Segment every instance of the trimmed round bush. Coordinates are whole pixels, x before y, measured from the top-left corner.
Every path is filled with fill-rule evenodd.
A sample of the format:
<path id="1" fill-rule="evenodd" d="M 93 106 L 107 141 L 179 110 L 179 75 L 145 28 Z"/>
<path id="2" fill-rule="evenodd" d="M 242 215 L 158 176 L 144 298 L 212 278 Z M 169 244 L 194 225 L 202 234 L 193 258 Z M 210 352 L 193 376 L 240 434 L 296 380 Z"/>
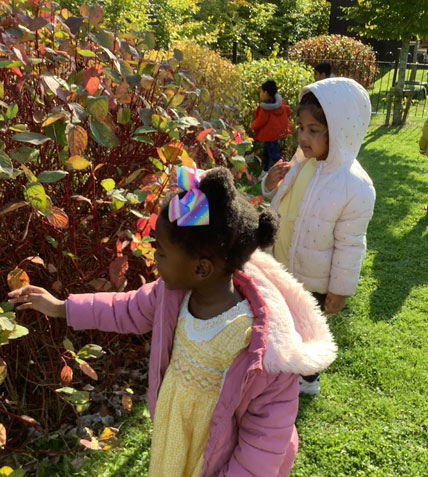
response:
<path id="1" fill-rule="evenodd" d="M 378 71 L 375 53 L 371 46 L 363 44 L 362 42 L 350 37 L 339 35 L 323 35 L 300 41 L 288 49 L 288 57 L 292 60 L 299 60 L 313 67 L 322 62 L 329 61 L 332 67 L 332 71 L 335 76 L 342 76 L 352 78 L 368 89 L 372 87 L 376 79 Z"/>

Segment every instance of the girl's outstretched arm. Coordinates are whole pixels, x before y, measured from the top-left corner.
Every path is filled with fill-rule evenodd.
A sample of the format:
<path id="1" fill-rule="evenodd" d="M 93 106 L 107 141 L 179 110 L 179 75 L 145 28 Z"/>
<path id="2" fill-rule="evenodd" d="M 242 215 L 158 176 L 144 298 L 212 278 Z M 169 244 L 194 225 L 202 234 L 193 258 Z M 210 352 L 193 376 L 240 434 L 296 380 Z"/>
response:
<path id="1" fill-rule="evenodd" d="M 163 282 L 157 280 L 141 287 L 137 290 L 133 290 L 128 292 L 96 293 L 70 295 L 66 301 L 66 308 L 67 322 L 74 330 L 91 329 L 96 329 L 110 332 L 143 334 L 151 331 L 154 318 L 159 289 L 163 289 Z"/>
<path id="2" fill-rule="evenodd" d="M 18 310 L 33 309 L 51 317 L 58 317 L 65 318 L 66 314 L 65 301 L 56 298 L 43 288 L 29 285 L 15 290 L 8 294 L 10 303 L 21 304 L 15 308 Z"/>
<path id="3" fill-rule="evenodd" d="M 276 375 L 267 375 L 255 378 L 265 380 L 265 390 L 251 401 L 247 410 L 239 422 L 239 431 L 238 443 L 229 462 L 219 474 L 220 477 L 248 477 L 253 476 L 262 477 L 279 475 L 280 471 L 284 472 L 285 468 L 291 469 L 297 450 L 297 435 L 294 425 L 297 416 L 299 387 L 297 375 L 290 373 L 280 373 Z"/>

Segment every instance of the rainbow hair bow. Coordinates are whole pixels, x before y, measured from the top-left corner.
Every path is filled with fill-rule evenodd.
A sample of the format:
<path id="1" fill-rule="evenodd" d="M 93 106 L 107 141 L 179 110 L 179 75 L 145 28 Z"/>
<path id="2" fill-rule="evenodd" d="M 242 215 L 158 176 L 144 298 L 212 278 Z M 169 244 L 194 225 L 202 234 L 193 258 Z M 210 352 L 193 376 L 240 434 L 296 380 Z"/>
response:
<path id="1" fill-rule="evenodd" d="M 209 225 L 209 207 L 208 200 L 205 194 L 199 190 L 200 180 L 205 171 L 197 169 L 195 163 L 193 169 L 185 166 L 177 166 L 177 182 L 180 187 L 188 192 L 180 199 L 177 194 L 170 200 L 168 214 L 170 222 L 177 221 L 177 226 L 190 226 Z"/>

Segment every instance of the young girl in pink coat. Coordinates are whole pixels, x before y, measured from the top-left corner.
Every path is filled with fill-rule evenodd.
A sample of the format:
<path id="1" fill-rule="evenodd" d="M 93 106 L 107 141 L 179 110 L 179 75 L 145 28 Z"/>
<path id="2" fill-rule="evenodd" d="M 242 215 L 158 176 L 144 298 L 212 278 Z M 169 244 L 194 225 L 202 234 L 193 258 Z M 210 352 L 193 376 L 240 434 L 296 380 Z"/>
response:
<path id="1" fill-rule="evenodd" d="M 156 258 L 161 279 L 130 292 L 70 295 L 65 302 L 56 299 L 42 288 L 28 286 L 10 293 L 10 302 L 20 304 L 17 309 L 35 309 L 54 317 L 66 317 L 68 324 L 75 329 L 98 329 L 123 333 L 152 333 L 149 375 L 148 405 L 154 422 L 149 476 L 202 477 L 289 476 L 297 451 L 298 440 L 295 424 L 299 391 L 298 374 L 312 374 L 326 368 L 335 358 L 336 348 L 325 320 L 311 295 L 270 256 L 256 249 L 273 245 L 278 226 L 276 214 L 267 210 L 259 214 L 234 187 L 232 175 L 223 167 L 204 172 L 177 167 L 178 184 L 186 190 L 166 199 L 156 225 Z"/>

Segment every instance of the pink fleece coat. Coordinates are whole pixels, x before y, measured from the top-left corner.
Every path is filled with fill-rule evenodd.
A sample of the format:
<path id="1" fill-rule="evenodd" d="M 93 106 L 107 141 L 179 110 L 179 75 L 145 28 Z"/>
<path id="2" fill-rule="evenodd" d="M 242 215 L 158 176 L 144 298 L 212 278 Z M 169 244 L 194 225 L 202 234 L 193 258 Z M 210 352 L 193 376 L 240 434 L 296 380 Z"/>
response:
<path id="1" fill-rule="evenodd" d="M 205 448 L 201 477 L 277 477 L 289 476 L 298 449 L 298 435 L 294 424 L 298 409 L 298 374 L 312 374 L 326 368 L 336 357 L 336 347 L 324 318 L 311 295 L 269 255 L 257 250 L 241 272 L 234 274 L 234 283 L 249 302 L 254 316 L 250 346 L 241 352 L 226 372 L 221 392 L 210 423 L 210 436 Z M 148 406 L 153 418 L 159 389 L 170 361 L 179 308 L 186 292 L 168 290 L 160 279 L 137 290 L 124 293 L 106 293 L 71 295 L 66 302 L 68 324 L 75 329 L 97 329 L 122 333 L 144 333 L 152 331 L 152 341 L 149 370 Z"/>

